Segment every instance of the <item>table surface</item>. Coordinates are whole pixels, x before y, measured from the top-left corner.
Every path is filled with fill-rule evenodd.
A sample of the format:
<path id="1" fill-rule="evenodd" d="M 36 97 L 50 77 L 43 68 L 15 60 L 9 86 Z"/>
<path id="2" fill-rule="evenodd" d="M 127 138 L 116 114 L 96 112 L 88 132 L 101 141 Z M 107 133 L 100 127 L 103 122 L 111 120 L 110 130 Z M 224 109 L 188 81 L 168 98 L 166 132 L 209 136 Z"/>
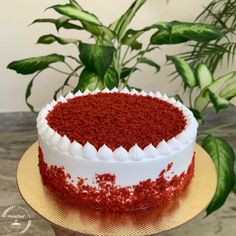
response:
<path id="1" fill-rule="evenodd" d="M 24 152 L 37 138 L 35 123 L 35 115 L 28 112 L 18 112 L 14 113 L 0 113 L 0 159 L 1 163 L 0 168 L 0 217 L 7 207 L 14 205 L 23 207 L 29 211 L 32 222 L 31 228 L 23 235 L 44 236 L 51 236 L 55 235 L 49 223 L 34 212 L 22 199 L 18 191 L 16 183 L 16 171 L 19 160 Z M 205 214 L 204 212 L 191 221 L 178 228 L 161 234 L 164 236 L 196 236 L 200 235 L 203 236 L 220 235 L 234 236 L 236 233 L 236 226 L 235 222 L 236 218 L 236 197 L 234 194 L 230 194 L 225 204 L 221 209 L 204 219 L 203 218 Z M 213 112 L 209 115 L 204 125 L 200 127 L 200 131 L 205 129 L 212 128 L 224 122 L 229 122 L 236 117 L 236 108 L 231 108 L 226 111 L 217 113 L 217 115 Z M 232 146 L 236 153 L 236 125 L 230 127 L 224 128 L 214 131 L 214 134 L 225 138 Z M 8 219 L 1 217 L 0 224 L 0 235 L 9 236 L 18 235 L 17 233 L 7 232 L 4 226 L 9 223 Z"/>

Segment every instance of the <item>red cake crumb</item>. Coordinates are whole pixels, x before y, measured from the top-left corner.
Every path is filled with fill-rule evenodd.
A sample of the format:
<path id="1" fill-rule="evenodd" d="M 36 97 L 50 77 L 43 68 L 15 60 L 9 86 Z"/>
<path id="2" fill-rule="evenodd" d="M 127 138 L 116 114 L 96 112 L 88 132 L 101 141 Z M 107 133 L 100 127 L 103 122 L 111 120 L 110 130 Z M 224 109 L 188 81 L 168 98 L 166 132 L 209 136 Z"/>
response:
<path id="1" fill-rule="evenodd" d="M 186 121 L 182 111 L 165 101 L 149 96 L 132 95 L 121 93 L 98 93 L 93 95 L 80 96 L 73 99 L 69 99 L 67 103 L 58 103 L 46 118 L 50 127 L 56 131 L 61 135 L 67 135 L 71 142 L 75 140 L 83 145 L 88 141 L 98 149 L 104 144 L 113 150 L 121 146 L 128 150 L 137 143 L 142 149 L 151 143 L 156 147 L 163 139 L 167 141 L 181 132 L 185 129 Z"/>
<path id="2" fill-rule="evenodd" d="M 70 175 L 66 174 L 63 167 L 49 166 L 45 163 L 41 148 L 39 146 L 39 167 L 43 182 L 48 188 L 58 196 L 61 200 L 74 206 L 89 206 L 98 209 L 117 212 L 137 210 L 162 206 L 182 193 L 186 188 L 192 179 L 194 172 L 194 157 L 186 173 L 184 172 L 179 176 L 174 176 L 171 181 L 167 181 L 164 176 L 167 171 L 171 168 L 172 164 L 170 163 L 154 181 L 150 179 L 140 182 L 136 185 L 125 187 L 116 186 L 116 176 L 112 174 L 104 174 L 95 176 L 97 187 L 88 185 L 86 184 L 84 179 L 78 178 L 77 186 L 75 186 L 71 183 L 71 179 Z"/>

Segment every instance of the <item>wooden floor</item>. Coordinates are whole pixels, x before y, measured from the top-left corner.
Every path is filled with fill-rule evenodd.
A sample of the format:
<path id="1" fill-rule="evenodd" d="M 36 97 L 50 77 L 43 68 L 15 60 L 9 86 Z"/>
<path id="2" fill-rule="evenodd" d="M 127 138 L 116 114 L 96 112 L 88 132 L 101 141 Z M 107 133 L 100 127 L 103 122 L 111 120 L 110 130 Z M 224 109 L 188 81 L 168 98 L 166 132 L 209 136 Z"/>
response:
<path id="1" fill-rule="evenodd" d="M 9 224 L 9 219 L 2 217 L 3 212 L 7 207 L 15 205 L 17 206 L 21 206 L 28 210 L 31 217 L 32 223 L 31 228 L 23 235 L 44 236 L 52 236 L 54 234 L 49 223 L 47 222 L 29 208 L 22 199 L 18 191 L 16 183 L 16 171 L 19 160 L 24 152 L 37 138 L 35 124 L 35 116 L 31 113 L 20 113 L 0 113 L 0 194 L 0 235 L 8 236 L 19 235 L 17 232 L 8 232 L 6 225 Z M 236 235 L 236 195 L 231 194 L 227 200 L 226 204 L 222 208 L 205 219 L 203 219 L 204 213 L 181 227 L 162 234 L 164 236 L 206 236 L 217 235 L 232 236 Z M 227 122 L 236 119 L 236 109 L 232 108 L 226 112 L 219 113 L 219 115 L 212 114 L 208 119 L 204 126 L 201 127 L 201 129 L 211 128 L 223 121 Z M 232 127 L 221 129 L 213 133 L 222 136 L 234 147 L 234 151 L 236 151 L 236 125 Z"/>

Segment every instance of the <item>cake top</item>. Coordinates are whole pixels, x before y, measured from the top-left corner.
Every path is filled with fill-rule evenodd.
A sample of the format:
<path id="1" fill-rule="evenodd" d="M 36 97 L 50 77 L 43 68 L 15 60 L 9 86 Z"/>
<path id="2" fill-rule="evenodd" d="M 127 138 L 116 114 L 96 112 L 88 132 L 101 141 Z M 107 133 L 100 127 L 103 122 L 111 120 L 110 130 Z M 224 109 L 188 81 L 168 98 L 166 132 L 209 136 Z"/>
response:
<path id="1" fill-rule="evenodd" d="M 76 94 L 68 93 L 65 98 L 61 96 L 55 102 L 54 100 L 43 108 L 40 112 L 37 119 L 37 125 L 39 137 L 39 143 L 46 143 L 49 149 L 54 148 L 60 152 L 66 153 L 76 158 L 89 159 L 94 159 L 100 161 L 134 161 L 147 160 L 161 156 L 167 156 L 182 149 L 191 142 L 195 142 L 198 124 L 191 111 L 178 101 L 173 98 L 169 98 L 165 95 L 162 96 L 158 91 L 155 95 L 151 92 L 148 94 L 143 91 L 139 92 L 135 90 L 130 91 L 126 88 L 120 91 L 117 89 L 110 90 L 106 89 L 102 91 L 97 90 L 93 92 L 87 90 L 82 93 L 79 90 Z"/>
<path id="2" fill-rule="evenodd" d="M 183 131 L 186 125 L 186 120 L 181 110 L 166 101 L 150 96 L 142 96 L 135 94 L 129 94 L 117 92 L 113 93 L 100 93 L 90 94 L 69 99 L 66 103 L 60 102 L 49 113 L 46 118 L 50 127 L 62 136 L 66 135 L 71 142 L 76 141 L 82 145 L 85 145 L 87 141 L 94 146 L 98 151 L 104 144 L 113 151 L 117 148 L 121 146 L 127 150 L 127 151 L 136 144 L 143 149 L 150 144 L 157 146 L 163 140 L 167 141 L 178 134 Z"/>

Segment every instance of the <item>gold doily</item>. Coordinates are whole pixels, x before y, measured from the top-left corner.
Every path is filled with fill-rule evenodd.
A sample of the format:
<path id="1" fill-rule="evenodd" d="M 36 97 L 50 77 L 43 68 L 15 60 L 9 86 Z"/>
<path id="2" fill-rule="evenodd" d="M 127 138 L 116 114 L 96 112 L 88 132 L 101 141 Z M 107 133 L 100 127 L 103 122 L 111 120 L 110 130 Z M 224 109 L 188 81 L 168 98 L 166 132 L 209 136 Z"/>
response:
<path id="1" fill-rule="evenodd" d="M 161 209 L 161 208 L 118 214 L 101 212 L 97 210 L 86 208 L 76 209 L 69 206 L 60 204 L 55 197 L 42 183 L 38 167 L 38 144 L 36 142 L 25 152 L 19 164 L 17 172 L 17 181 L 20 192 L 24 200 L 39 214 L 50 222 L 63 228 L 85 234 L 96 235 L 115 235 L 117 236 L 132 235 L 136 236 L 141 235 L 149 235 L 159 233 L 177 227 L 193 218 L 206 208 L 215 193 L 217 181 L 216 173 L 214 165 L 207 153 L 197 144 L 195 148 L 195 171 L 194 176 L 186 192 L 182 194 L 179 198 L 172 201 Z"/>

